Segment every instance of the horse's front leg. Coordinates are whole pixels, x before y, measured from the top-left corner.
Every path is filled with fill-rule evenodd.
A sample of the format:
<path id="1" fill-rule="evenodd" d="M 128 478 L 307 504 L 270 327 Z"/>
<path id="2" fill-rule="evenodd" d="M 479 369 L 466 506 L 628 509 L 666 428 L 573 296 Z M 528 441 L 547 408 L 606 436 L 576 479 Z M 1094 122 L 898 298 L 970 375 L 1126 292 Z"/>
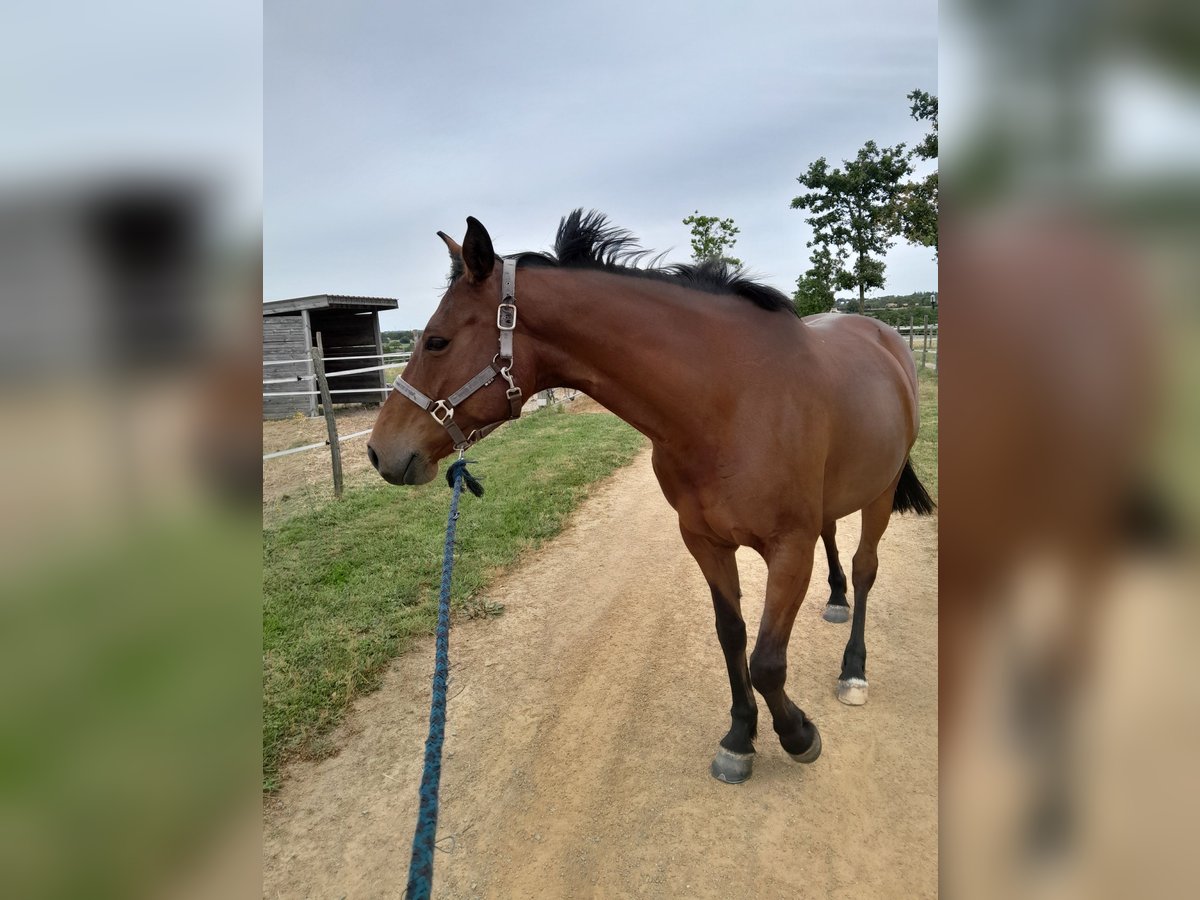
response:
<path id="1" fill-rule="evenodd" d="M 757 708 L 751 685 L 746 655 L 747 633 L 740 606 L 741 595 L 734 547 L 716 544 L 705 538 L 691 533 L 681 526 L 684 541 L 708 582 L 714 607 L 717 635 L 725 658 L 732 694 L 731 727 L 719 745 L 711 766 L 711 775 L 725 783 L 739 783 L 749 778 L 752 773 L 757 722 Z"/>
<path id="2" fill-rule="evenodd" d="M 785 751 L 797 761 L 807 763 L 815 762 L 821 751 L 821 740 L 815 724 L 784 693 L 787 664 L 787 647 L 794 622 L 810 580 L 817 534 L 810 535 L 797 535 L 776 545 L 768 555 L 768 576 L 765 606 L 758 637 L 750 662 L 750 673 L 753 686 L 764 698 L 772 715 L 774 728 Z"/>

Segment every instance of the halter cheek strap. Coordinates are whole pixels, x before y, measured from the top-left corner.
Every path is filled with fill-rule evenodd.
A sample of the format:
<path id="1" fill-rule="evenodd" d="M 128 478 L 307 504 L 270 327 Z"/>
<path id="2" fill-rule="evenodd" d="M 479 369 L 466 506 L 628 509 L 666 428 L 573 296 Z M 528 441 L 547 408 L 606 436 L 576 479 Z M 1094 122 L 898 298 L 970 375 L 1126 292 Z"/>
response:
<path id="1" fill-rule="evenodd" d="M 393 388 L 432 416 L 449 434 L 456 450 L 463 451 L 492 432 L 506 421 L 519 418 L 523 402 L 521 389 L 516 386 L 511 371 L 513 364 L 513 334 L 517 319 L 517 309 L 515 303 L 515 284 L 516 258 L 503 260 L 501 298 L 497 313 L 497 326 L 499 333 L 499 352 L 488 365 L 445 400 L 433 400 L 398 376 L 393 383 Z M 499 375 L 508 385 L 506 396 L 510 404 L 510 413 L 507 418 L 490 424 L 465 435 L 454 419 L 455 408 L 472 395 L 493 382 Z"/>

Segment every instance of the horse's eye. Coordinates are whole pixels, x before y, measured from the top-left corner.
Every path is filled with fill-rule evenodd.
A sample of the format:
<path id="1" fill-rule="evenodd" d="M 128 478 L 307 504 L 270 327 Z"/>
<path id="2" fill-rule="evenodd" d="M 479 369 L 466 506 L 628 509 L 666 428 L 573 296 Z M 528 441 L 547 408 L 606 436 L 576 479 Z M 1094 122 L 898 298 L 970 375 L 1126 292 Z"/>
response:
<path id="1" fill-rule="evenodd" d="M 439 337 L 430 337 L 425 340 L 424 345 L 425 349 L 431 351 L 439 351 L 445 349 L 451 342 L 447 339 Z"/>

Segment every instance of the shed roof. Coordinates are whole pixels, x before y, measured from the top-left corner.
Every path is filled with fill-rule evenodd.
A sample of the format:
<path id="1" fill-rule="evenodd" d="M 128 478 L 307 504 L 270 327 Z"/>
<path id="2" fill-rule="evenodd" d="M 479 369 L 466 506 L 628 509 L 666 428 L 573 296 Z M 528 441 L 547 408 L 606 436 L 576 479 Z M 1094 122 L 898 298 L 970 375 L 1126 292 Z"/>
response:
<path id="1" fill-rule="evenodd" d="M 297 298 L 270 300 L 263 303 L 262 307 L 264 316 L 318 309 L 343 309 L 359 312 L 398 309 L 398 300 L 390 298 L 368 297 L 326 294 L 321 294 Z"/>

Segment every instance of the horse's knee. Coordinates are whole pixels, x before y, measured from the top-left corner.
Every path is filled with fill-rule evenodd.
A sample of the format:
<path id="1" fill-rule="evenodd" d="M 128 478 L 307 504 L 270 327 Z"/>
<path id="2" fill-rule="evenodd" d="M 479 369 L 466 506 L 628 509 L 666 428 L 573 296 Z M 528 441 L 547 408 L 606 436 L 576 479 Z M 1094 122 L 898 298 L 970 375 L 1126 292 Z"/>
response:
<path id="1" fill-rule="evenodd" d="M 750 672 L 752 685 L 760 694 L 767 695 L 782 689 L 786 678 L 786 659 L 783 654 L 756 650 L 750 660 Z"/>

